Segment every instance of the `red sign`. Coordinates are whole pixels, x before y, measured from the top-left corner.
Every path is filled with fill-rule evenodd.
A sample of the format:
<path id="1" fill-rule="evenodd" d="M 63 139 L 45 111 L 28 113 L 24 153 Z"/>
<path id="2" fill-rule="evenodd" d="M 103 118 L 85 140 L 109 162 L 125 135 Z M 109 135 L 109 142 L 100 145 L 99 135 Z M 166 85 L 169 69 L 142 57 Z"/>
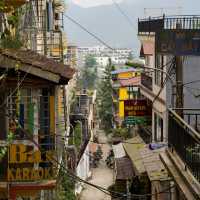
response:
<path id="1" fill-rule="evenodd" d="M 127 100 L 125 101 L 124 102 L 124 113 L 125 117 L 134 116 L 147 116 L 151 115 L 151 108 L 147 105 L 147 101 L 145 100 Z"/>

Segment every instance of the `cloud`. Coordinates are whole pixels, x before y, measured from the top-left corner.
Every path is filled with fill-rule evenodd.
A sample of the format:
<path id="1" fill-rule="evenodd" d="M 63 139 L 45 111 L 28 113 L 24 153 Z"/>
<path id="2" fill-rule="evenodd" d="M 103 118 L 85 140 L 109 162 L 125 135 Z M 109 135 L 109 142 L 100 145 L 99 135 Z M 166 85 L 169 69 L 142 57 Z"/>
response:
<path id="1" fill-rule="evenodd" d="M 72 2 L 82 7 L 93 7 L 102 5 L 106 5 L 113 4 L 113 0 L 72 0 Z M 118 3 L 123 2 L 123 0 L 114 0 Z"/>

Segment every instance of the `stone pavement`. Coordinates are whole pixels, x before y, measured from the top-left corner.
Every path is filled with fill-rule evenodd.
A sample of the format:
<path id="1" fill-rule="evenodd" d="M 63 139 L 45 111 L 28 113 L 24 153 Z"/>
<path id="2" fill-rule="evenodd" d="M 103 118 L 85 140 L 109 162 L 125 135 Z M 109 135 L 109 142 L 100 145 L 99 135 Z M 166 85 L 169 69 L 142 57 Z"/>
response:
<path id="1" fill-rule="evenodd" d="M 99 167 L 92 170 L 92 178 L 89 182 L 102 187 L 107 188 L 111 185 L 113 184 L 113 178 L 114 180 L 113 174 L 113 170 L 108 168 L 107 167 L 104 161 L 106 158 L 111 147 L 107 144 L 102 144 L 101 147 L 102 147 L 103 155 L 103 160 L 100 161 Z M 111 198 L 110 196 L 95 188 L 87 185 L 84 185 L 85 189 L 82 192 L 80 196 L 80 200 L 110 200 Z M 102 143 L 106 143 L 107 139 L 103 131 L 97 131 L 99 136 L 99 142 Z"/>

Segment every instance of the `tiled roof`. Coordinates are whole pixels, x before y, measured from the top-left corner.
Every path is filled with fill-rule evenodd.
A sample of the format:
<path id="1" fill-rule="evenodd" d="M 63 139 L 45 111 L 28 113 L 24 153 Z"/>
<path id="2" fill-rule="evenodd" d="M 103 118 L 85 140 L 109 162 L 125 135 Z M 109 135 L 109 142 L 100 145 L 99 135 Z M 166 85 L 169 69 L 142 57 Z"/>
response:
<path id="1" fill-rule="evenodd" d="M 153 42 L 144 42 L 141 47 L 140 55 L 153 55 L 155 51 L 155 46 Z"/>
<path id="2" fill-rule="evenodd" d="M 57 62 L 54 60 L 43 55 L 41 55 L 30 50 L 26 50 L 16 49 L 18 50 L 12 49 L 0 49 L 0 55 L 5 56 L 9 58 L 20 62 L 24 64 L 31 65 L 34 67 L 42 69 L 44 71 L 51 72 L 51 73 L 59 75 L 61 78 L 62 79 L 69 79 L 73 78 L 74 72 L 75 74 L 75 69 L 72 68 L 71 69 L 69 65 L 65 65 L 62 63 Z"/>

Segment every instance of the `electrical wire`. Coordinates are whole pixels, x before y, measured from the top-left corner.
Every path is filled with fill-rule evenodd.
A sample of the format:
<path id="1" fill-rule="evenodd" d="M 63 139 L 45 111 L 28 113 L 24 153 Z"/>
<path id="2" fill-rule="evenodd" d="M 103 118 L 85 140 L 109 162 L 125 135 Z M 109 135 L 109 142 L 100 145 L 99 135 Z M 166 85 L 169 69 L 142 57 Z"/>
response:
<path id="1" fill-rule="evenodd" d="M 90 35 L 102 44 L 106 46 L 108 48 L 112 50 L 116 50 L 113 48 L 105 42 L 99 37 L 95 35 L 95 34 L 91 32 L 77 21 L 68 15 L 67 14 L 63 14 L 64 16 L 65 17 L 69 20 L 75 24 Z"/>
<path id="2" fill-rule="evenodd" d="M 57 165 L 64 169 L 66 173 L 74 179 L 79 182 L 82 182 L 86 184 L 96 188 L 97 189 L 103 192 L 108 195 L 114 196 L 117 197 L 115 196 L 125 197 L 128 195 L 123 193 L 112 191 L 111 191 L 105 188 L 91 183 L 82 179 L 71 172 L 61 163 L 60 163 L 53 157 L 49 158 L 57 164 Z M 164 191 L 164 194 L 167 190 L 167 189 L 165 190 L 155 194 L 145 194 L 141 195 L 135 194 L 131 194 L 132 197 L 139 197 L 150 196 L 163 193 Z M 25 133 L 29 139 L 38 149 L 39 150 L 42 152 L 45 150 L 42 150 L 38 143 L 34 140 L 35 139 L 30 138 L 29 133 L 28 135 L 25 131 Z M 170 187 L 168 190 L 169 190 L 172 188 Z"/>
<path id="3" fill-rule="evenodd" d="M 23 83 L 26 77 L 30 71 L 32 67 L 31 64 L 30 66 L 21 80 L 17 85 L 17 86 L 13 91 L 7 98 L 10 98 L 14 95 L 16 91 L 18 91 L 21 87 L 21 86 Z M 7 102 L 7 99 L 0 105 L 0 108 L 4 106 Z"/>
<path id="4" fill-rule="evenodd" d="M 166 84 L 168 79 L 168 76 L 166 76 L 164 82 L 163 80 L 162 86 L 157 94 L 153 100 L 152 103 L 153 105 L 157 99 L 160 95 Z M 173 58 L 171 64 L 167 73 L 167 74 L 171 75 L 170 74 L 172 70 L 175 65 L 175 58 Z"/>
<path id="5" fill-rule="evenodd" d="M 113 3 L 117 9 L 126 20 L 130 25 L 133 29 L 134 27 L 134 29 L 137 33 L 137 29 L 130 18 L 129 17 L 123 10 L 118 3 L 114 0 L 112 0 Z"/>

